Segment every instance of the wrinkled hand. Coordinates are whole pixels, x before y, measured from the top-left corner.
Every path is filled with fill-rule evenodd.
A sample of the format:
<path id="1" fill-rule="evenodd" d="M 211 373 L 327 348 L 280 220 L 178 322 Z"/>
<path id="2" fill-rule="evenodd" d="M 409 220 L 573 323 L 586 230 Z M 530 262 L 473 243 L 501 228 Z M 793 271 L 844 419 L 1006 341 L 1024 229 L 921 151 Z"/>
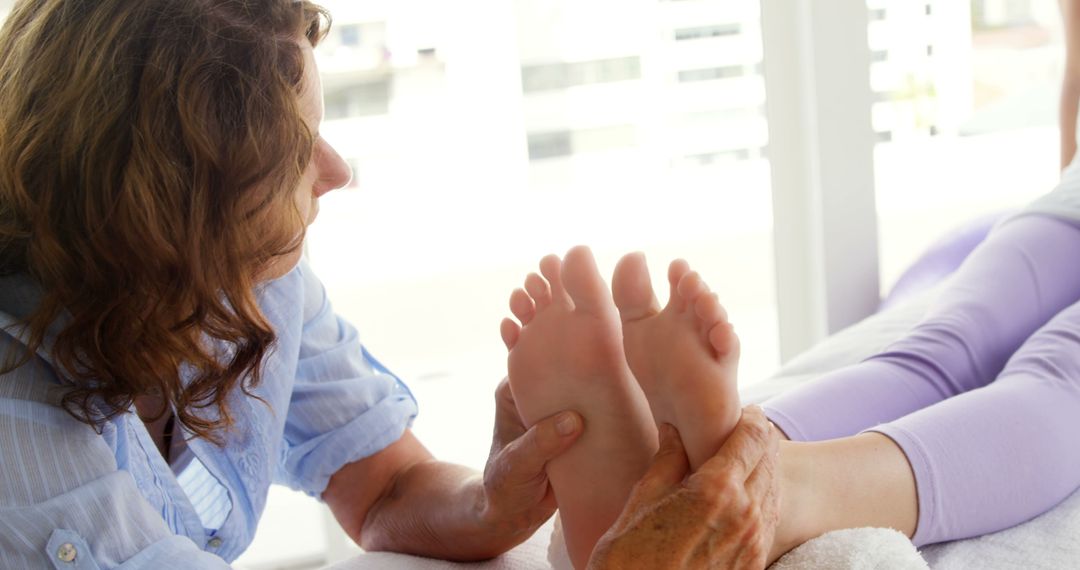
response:
<path id="1" fill-rule="evenodd" d="M 677 430 L 669 425 L 662 426 L 660 447 L 653 464 L 634 489 L 621 516 L 597 544 L 589 563 L 589 570 L 641 568 L 689 569 L 705 568 L 764 569 L 779 517 L 779 494 L 775 476 L 778 441 L 760 407 L 747 407 L 743 412 L 742 418 L 720 451 L 688 478 L 689 462 Z"/>
<path id="2" fill-rule="evenodd" d="M 546 474 L 545 465 L 572 445 L 583 431 L 583 419 L 575 412 L 563 412 L 544 419 L 526 430 L 517 410 L 508 382 L 505 378 L 496 389 L 496 412 L 493 442 L 483 477 L 484 494 L 483 517 L 490 529 L 492 539 L 503 541 L 506 549 L 518 544 L 533 534 L 556 510 L 555 497 Z"/>

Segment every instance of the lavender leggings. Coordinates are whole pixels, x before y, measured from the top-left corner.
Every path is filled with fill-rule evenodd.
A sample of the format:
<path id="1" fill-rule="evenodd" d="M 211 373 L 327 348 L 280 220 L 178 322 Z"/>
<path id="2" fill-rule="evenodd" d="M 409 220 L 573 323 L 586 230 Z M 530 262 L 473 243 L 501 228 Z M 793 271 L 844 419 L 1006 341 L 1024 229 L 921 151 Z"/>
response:
<path id="1" fill-rule="evenodd" d="M 885 351 L 855 365 L 835 371 L 763 404 L 767 414 L 793 441 L 814 441 L 849 436 L 868 430 L 886 434 L 902 448 L 913 468 L 918 492 L 919 519 L 913 541 L 919 545 L 975 536 L 1013 526 L 1052 508 L 1080 486 L 1080 259 L 1080 226 L 1050 217 L 1030 215 L 1009 221 L 990 234 L 947 283 L 923 320 Z"/>

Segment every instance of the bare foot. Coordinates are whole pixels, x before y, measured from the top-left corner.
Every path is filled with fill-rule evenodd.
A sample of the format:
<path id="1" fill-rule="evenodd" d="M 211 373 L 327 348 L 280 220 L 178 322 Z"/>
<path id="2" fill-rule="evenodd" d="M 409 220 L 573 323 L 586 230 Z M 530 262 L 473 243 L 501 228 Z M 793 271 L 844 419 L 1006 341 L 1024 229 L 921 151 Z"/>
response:
<path id="1" fill-rule="evenodd" d="M 510 351 L 508 362 L 510 386 L 519 411 L 527 426 L 562 410 L 575 410 L 585 417 L 585 430 L 580 440 L 564 454 L 548 464 L 547 469 L 559 507 L 570 559 L 576 568 L 584 568 L 597 540 L 613 523 L 625 505 L 629 492 L 646 470 L 658 446 L 656 430 L 645 397 L 632 375 L 625 358 L 618 312 L 588 248 L 580 247 L 569 250 L 563 263 L 554 255 L 541 260 L 541 275 L 529 274 L 524 288 L 513 291 L 510 307 L 522 326 L 507 318 L 502 325 L 502 336 Z"/>
<path id="2" fill-rule="evenodd" d="M 625 351 L 631 370 L 645 392 L 656 424 L 669 423 L 677 428 L 685 444 L 693 471 L 716 453 L 738 421 L 741 411 L 736 382 L 739 342 L 727 318 L 726 312 L 697 273 L 692 272 L 685 261 L 677 260 L 671 264 L 668 275 L 671 288 L 669 303 L 661 310 L 654 294 L 644 256 L 637 252 L 622 258 L 616 268 L 613 284 L 614 298 L 622 317 Z"/>

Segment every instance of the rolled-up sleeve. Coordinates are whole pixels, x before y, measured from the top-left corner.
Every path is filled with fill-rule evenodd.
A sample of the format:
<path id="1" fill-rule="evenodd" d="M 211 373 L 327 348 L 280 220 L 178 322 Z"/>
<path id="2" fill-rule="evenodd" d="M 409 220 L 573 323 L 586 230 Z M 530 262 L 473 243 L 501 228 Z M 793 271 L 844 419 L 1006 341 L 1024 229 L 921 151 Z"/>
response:
<path id="1" fill-rule="evenodd" d="M 0 398 L 0 464 L 3 476 L 0 480 L 0 568 L 44 568 L 94 570 L 99 568 L 224 570 L 230 567 L 223 559 L 200 549 L 189 537 L 174 535 L 160 515 L 143 497 L 130 473 L 118 469 L 113 452 L 90 427 L 75 421 L 57 408 L 42 403 Z"/>
<path id="2" fill-rule="evenodd" d="M 299 359 L 285 427 L 285 454 L 277 478 L 279 482 L 314 496 L 321 495 L 333 474 L 346 464 L 377 453 L 399 439 L 418 414 L 417 403 L 406 385 L 370 356 L 361 344 L 357 330 L 333 311 L 324 288 L 305 263 L 298 268 L 303 279 L 305 316 L 300 342 Z"/>

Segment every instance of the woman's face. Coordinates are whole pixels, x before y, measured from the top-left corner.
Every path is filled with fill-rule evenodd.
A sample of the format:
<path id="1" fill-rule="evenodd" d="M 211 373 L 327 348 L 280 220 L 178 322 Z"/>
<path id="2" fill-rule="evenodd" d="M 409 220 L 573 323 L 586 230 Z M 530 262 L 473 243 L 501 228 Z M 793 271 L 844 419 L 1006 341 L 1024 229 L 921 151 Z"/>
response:
<path id="1" fill-rule="evenodd" d="M 304 55 L 304 72 L 299 100 L 301 114 L 315 138 L 315 147 L 310 161 L 295 192 L 296 205 L 306 225 L 310 225 L 318 214 L 318 198 L 330 191 L 345 186 L 351 178 L 350 168 L 341 157 L 319 134 L 324 112 L 322 87 L 311 43 L 304 37 L 299 42 Z M 277 258 L 264 275 L 263 279 L 273 279 L 283 276 L 294 268 L 302 255 L 302 249 Z"/>

